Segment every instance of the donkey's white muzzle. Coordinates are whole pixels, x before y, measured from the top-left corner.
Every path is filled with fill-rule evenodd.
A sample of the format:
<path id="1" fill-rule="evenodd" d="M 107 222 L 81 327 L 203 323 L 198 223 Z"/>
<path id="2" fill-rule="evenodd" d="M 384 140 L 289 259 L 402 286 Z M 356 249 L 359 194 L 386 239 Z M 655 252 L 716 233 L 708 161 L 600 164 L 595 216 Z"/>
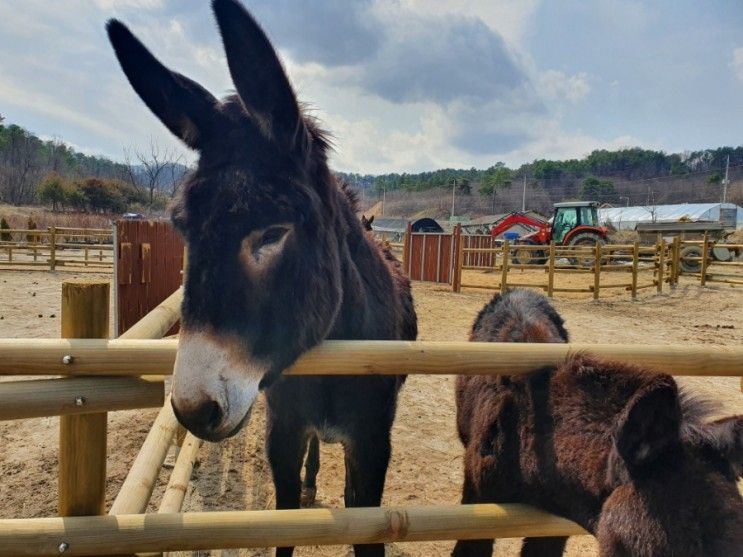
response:
<path id="1" fill-rule="evenodd" d="M 174 411 L 180 423 L 195 435 L 208 441 L 219 441 L 236 433 L 247 420 L 251 407 L 257 396 L 260 382 L 267 368 L 252 362 L 240 347 L 238 342 L 207 333 L 182 331 L 175 363 L 172 392 L 172 403 Z"/>

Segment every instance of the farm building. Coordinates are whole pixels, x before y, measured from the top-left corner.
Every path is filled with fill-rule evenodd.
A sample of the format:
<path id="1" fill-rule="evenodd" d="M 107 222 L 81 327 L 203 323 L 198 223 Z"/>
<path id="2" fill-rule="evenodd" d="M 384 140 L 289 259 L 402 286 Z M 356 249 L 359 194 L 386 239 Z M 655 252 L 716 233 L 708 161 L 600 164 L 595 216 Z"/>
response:
<path id="1" fill-rule="evenodd" d="M 430 218 L 421 218 L 413 221 L 403 218 L 390 218 L 380 217 L 373 220 L 372 225 L 372 231 L 379 233 L 394 241 L 400 241 L 405 233 L 408 223 L 411 222 L 412 232 L 439 233 L 444 232 L 447 227 L 435 220 Z"/>
<path id="2" fill-rule="evenodd" d="M 653 207 L 638 206 L 605 208 L 599 209 L 599 218 L 601 223 L 606 224 L 610 223 L 614 228 L 622 230 L 634 230 L 639 223 L 688 221 L 720 221 L 728 228 L 743 229 L 743 207 L 730 203 L 691 203 L 687 204 L 660 205 Z"/>

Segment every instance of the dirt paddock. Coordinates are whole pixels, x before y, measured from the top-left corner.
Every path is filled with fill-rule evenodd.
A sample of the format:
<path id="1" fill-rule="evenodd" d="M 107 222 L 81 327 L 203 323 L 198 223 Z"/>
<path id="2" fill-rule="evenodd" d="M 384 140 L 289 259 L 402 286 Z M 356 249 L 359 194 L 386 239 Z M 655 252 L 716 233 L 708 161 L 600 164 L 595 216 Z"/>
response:
<path id="1" fill-rule="evenodd" d="M 743 290 L 720 285 L 702 289 L 692 280 L 683 279 L 676 292 L 659 295 L 643 290 L 637 302 L 630 302 L 628 292 L 595 303 L 585 299 L 559 298 L 555 301 L 575 342 L 712 344 L 717 345 L 739 345 L 743 340 Z M 393 432 L 393 452 L 384 499 L 385 505 L 457 504 L 462 472 L 461 448 L 454 428 L 453 376 L 410 376 L 401 394 L 398 413 Z M 205 444 L 183 509 L 187 511 L 263 509 L 273 507 L 273 488 L 263 449 L 263 418 L 262 401 L 247 429 L 231 440 L 216 445 Z M 0 518 L 53 516 L 56 512 L 58 421 L 55 417 L 40 419 L 0 423 Z M 66 273 L 0 271 L 0 337 L 58 337 L 61 281 L 74 275 Z M 443 286 L 416 284 L 414 288 L 421 340 L 466 340 L 472 320 L 492 293 L 467 289 L 456 295 Z M 154 418 L 156 410 L 111 413 L 109 417 L 108 504 L 113 500 Z M 322 446 L 317 505 L 321 507 L 342 507 L 343 458 L 340 445 Z M 726 413 L 743 413 L 743 398 L 737 378 L 692 378 L 679 380 L 685 387 L 699 391 L 723 404 Z M 445 556 L 451 551 L 452 542 L 391 544 L 388 556 Z M 592 538 L 586 536 L 572 538 L 567 554 L 573 556 L 595 555 L 596 551 Z M 300 548 L 295 555 L 346 556 L 350 551 L 348 547 Z M 268 550 L 196 552 L 199 556 L 256 556 L 273 555 Z M 504 540 L 497 543 L 495 555 L 517 555 L 518 540 Z M 167 478 L 164 470 L 151 505 L 155 510 Z"/>

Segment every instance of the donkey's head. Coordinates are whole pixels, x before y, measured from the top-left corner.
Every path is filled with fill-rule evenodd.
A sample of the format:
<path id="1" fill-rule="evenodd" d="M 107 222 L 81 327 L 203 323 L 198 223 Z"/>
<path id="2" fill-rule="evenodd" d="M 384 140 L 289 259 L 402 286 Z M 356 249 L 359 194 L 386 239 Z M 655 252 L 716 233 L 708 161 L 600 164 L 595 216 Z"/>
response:
<path id="1" fill-rule="evenodd" d="M 568 342 L 568 333 L 564 327 L 564 321 L 545 296 L 526 289 L 513 289 L 501 294 L 495 294 L 489 303 L 481 310 L 473 324 L 470 340 L 481 342 L 521 342 L 544 343 L 561 343 Z"/>
<path id="2" fill-rule="evenodd" d="M 372 225 L 375 218 L 373 214 L 370 218 L 368 218 L 364 215 L 362 215 L 361 220 L 361 224 L 363 229 L 368 231 L 372 231 L 373 229 Z"/>
<path id="3" fill-rule="evenodd" d="M 119 21 L 109 21 L 108 34 L 126 76 L 146 105 L 177 137 L 200 154 L 197 169 L 185 185 L 173 210 L 173 221 L 186 239 L 188 254 L 180 338 L 171 399 L 178 419 L 197 436 L 216 441 L 236 433 L 245 422 L 257 394 L 308 349 L 320 342 L 329 333 L 342 299 L 337 232 L 338 191 L 326 163 L 327 141 L 302 112 L 279 60 L 264 32 L 236 0 L 213 0 L 213 6 L 237 94 L 220 101 L 195 82 L 164 67 Z"/>

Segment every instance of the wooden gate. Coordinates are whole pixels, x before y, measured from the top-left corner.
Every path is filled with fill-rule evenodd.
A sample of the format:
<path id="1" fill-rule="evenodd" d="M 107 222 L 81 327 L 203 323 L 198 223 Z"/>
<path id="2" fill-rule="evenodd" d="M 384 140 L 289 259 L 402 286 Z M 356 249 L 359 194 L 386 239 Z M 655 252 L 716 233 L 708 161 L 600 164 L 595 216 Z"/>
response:
<path id="1" fill-rule="evenodd" d="M 452 275 L 454 247 L 452 234 L 434 233 L 412 233 L 409 227 L 406 233 L 403 249 L 404 269 L 409 278 L 412 280 L 450 284 Z"/>
<path id="2" fill-rule="evenodd" d="M 116 244 L 117 320 L 117 334 L 123 333 L 158 305 L 181 285 L 184 260 L 184 243 L 182 238 L 169 222 L 164 220 L 121 220 L 116 223 Z M 178 330 L 176 325 L 168 334 L 173 334 Z"/>

